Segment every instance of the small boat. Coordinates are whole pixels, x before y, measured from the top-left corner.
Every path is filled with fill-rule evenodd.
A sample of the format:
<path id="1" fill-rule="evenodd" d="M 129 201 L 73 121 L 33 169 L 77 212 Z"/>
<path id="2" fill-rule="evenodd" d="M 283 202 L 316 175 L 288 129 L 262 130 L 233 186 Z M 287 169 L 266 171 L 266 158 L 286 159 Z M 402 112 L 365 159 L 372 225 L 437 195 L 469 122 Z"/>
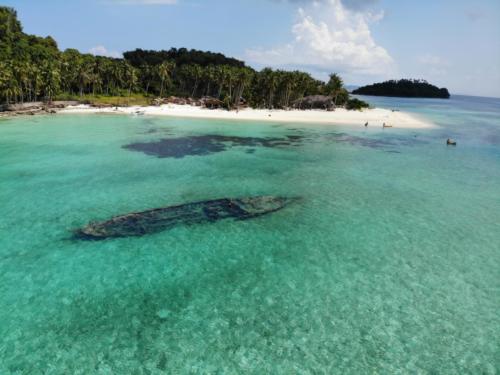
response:
<path id="1" fill-rule="evenodd" d="M 447 145 L 451 145 L 456 146 L 456 141 L 455 141 L 451 139 L 447 139 Z"/>
<path id="2" fill-rule="evenodd" d="M 74 231 L 73 239 L 88 240 L 103 240 L 109 238 L 136 236 L 141 236 L 167 230 L 179 225 L 188 225 L 209 223 L 224 219 L 245 220 L 260 216 L 280 210 L 299 198 L 293 198 L 270 196 L 256 196 L 258 197 L 226 198 L 195 202 L 179 205 L 153 209 L 140 212 L 135 212 L 117 216 L 102 222 L 91 222 L 87 225 Z"/>
<path id="3" fill-rule="evenodd" d="M 393 126 L 392 125 L 388 125 L 385 123 L 383 123 L 383 128 L 392 128 Z"/>
<path id="4" fill-rule="evenodd" d="M 134 111 L 134 115 L 139 116 L 145 115 L 145 111 L 141 111 L 139 110 L 135 112 Z"/>

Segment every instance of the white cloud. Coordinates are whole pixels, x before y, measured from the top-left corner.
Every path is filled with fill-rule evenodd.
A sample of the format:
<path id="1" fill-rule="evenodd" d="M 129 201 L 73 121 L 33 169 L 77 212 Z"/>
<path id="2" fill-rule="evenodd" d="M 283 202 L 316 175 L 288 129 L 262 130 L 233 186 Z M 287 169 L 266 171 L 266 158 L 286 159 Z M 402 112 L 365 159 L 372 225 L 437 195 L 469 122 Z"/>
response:
<path id="1" fill-rule="evenodd" d="M 325 0 L 320 2 L 315 1 L 305 9 L 299 8 L 297 20 L 292 28 L 294 40 L 287 44 L 269 50 L 259 49 L 246 50 L 247 58 L 251 61 L 268 66 L 287 66 L 308 67 L 316 71 L 329 72 L 335 71 L 350 74 L 388 76 L 393 74 L 396 65 L 386 49 L 376 44 L 371 34 L 369 25 L 380 21 L 383 17 L 383 12 L 373 13 L 366 11 L 357 11 L 346 8 L 340 0 Z"/>
<path id="2" fill-rule="evenodd" d="M 104 46 L 100 45 L 93 47 L 88 51 L 92 54 L 98 56 L 105 56 L 109 57 L 118 58 L 122 57 L 122 54 L 116 51 L 108 51 Z"/>

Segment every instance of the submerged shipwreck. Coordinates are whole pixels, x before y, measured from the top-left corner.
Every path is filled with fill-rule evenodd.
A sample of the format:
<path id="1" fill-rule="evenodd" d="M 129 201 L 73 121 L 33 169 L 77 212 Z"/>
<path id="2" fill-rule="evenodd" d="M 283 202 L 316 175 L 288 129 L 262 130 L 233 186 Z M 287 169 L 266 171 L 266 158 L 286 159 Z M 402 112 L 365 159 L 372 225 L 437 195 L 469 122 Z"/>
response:
<path id="1" fill-rule="evenodd" d="M 102 222 L 91 222 L 84 227 L 74 231 L 74 238 L 84 240 L 100 240 L 119 237 L 140 236 L 166 230 L 179 225 L 189 225 L 213 222 L 224 219 L 245 220 L 280 210 L 298 198 L 293 198 L 270 196 L 257 196 L 259 197 L 226 198 L 188 203 L 181 205 L 159 208 L 117 216 Z"/>

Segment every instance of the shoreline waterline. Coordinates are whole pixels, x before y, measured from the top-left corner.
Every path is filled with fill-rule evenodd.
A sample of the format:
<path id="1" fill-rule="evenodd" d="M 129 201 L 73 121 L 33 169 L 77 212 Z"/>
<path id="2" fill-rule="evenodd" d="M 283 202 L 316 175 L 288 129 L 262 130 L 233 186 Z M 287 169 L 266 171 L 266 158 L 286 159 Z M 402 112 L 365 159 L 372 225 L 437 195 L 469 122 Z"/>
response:
<path id="1" fill-rule="evenodd" d="M 229 111 L 218 109 L 208 109 L 190 105 L 167 104 L 159 106 L 103 107 L 97 108 L 87 105 L 69 106 L 57 112 L 61 114 L 118 114 L 179 117 L 224 120 L 279 122 L 285 121 L 295 123 L 310 123 L 336 125 L 353 125 L 362 126 L 368 121 L 368 126 L 381 127 L 384 123 L 394 128 L 417 129 L 426 129 L 438 127 L 434 124 L 411 113 L 378 108 L 365 109 L 361 111 L 347 110 L 340 107 L 334 111 L 312 110 L 279 110 L 251 109 L 247 108 L 237 111 Z"/>

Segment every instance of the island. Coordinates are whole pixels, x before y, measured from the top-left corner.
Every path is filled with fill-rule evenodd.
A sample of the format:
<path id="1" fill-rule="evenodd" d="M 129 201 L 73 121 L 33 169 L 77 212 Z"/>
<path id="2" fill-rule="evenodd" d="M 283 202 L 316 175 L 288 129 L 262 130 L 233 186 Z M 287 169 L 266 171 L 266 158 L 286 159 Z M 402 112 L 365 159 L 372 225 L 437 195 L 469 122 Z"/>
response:
<path id="1" fill-rule="evenodd" d="M 136 49 L 124 52 L 122 57 L 111 57 L 82 53 L 76 49 L 70 48 L 61 51 L 56 41 L 51 36 L 41 37 L 25 33 L 14 9 L 0 6 L 0 117 L 23 115 L 67 113 L 110 113 L 117 114 L 192 117 L 235 120 L 267 121 L 278 121 L 361 126 L 368 123 L 374 126 L 381 126 L 385 123 L 402 128 L 416 128 L 433 127 L 430 123 L 411 114 L 379 108 L 369 108 L 368 103 L 350 96 L 342 78 L 336 73 L 329 74 L 325 82 L 304 71 L 266 68 L 257 70 L 249 66 L 243 61 L 214 52 L 183 48 L 172 48 L 165 50 L 152 50 Z"/>
<path id="2" fill-rule="evenodd" d="M 340 76 L 333 73 L 326 82 L 316 79 L 306 72 L 266 68 L 257 71 L 242 61 L 217 53 L 184 48 L 174 48 L 158 51 L 137 49 L 123 53 L 123 58 L 97 56 L 71 48 L 61 51 L 53 37 L 41 37 L 25 33 L 14 9 L 0 6 L 0 111 L 37 113 L 36 108 L 46 108 L 54 101 L 93 104 L 99 106 L 161 105 L 169 97 L 183 98 L 188 104 L 201 103 L 212 109 L 238 110 L 242 108 L 291 109 L 304 110 L 317 109 L 333 111 L 337 108 L 344 108 L 348 110 L 360 110 L 369 106 L 365 102 L 350 97 Z"/>
<path id="3" fill-rule="evenodd" d="M 439 88 L 436 86 L 431 84 L 424 80 L 408 79 L 401 79 L 399 80 L 391 80 L 380 83 L 376 83 L 358 88 L 352 91 L 352 94 L 363 95 L 397 97 L 422 98 L 440 98 L 447 99 L 451 96 L 446 88 Z"/>

